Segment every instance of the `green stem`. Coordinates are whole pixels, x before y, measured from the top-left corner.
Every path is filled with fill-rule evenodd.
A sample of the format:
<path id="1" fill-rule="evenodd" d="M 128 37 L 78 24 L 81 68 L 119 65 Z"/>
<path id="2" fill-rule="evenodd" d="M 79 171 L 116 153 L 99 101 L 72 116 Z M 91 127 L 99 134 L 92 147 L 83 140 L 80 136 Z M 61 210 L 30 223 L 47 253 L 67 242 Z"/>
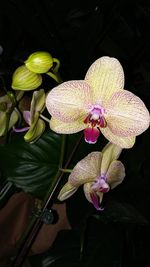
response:
<path id="1" fill-rule="evenodd" d="M 59 74 L 57 73 L 53 73 L 49 71 L 49 72 L 46 73 L 46 74 L 56 81 L 56 82 L 60 84 L 61 82 L 62 84 L 62 80 Z"/>
<path id="2" fill-rule="evenodd" d="M 56 64 L 56 65 L 53 69 L 54 73 L 57 73 L 60 66 L 60 62 L 57 58 L 53 58 L 53 62 L 57 63 Z"/>
<path id="3" fill-rule="evenodd" d="M 59 167 L 62 168 L 63 164 L 65 151 L 66 139 L 66 135 L 62 135 L 61 151 L 59 163 Z"/>
<path id="4" fill-rule="evenodd" d="M 41 118 L 49 123 L 50 121 L 50 119 L 49 119 L 43 115 L 41 113 L 40 116 Z"/>
<path id="5" fill-rule="evenodd" d="M 58 169 L 64 173 L 71 173 L 72 171 L 72 169 L 66 169 L 60 168 Z"/>

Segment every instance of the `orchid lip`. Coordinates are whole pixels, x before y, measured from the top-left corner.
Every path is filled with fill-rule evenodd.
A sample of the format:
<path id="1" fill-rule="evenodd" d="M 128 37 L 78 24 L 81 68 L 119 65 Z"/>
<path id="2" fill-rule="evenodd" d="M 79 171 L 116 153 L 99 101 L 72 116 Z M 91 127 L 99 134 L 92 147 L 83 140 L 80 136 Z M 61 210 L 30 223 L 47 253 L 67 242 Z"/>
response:
<path id="1" fill-rule="evenodd" d="M 24 132 L 28 130 L 29 130 L 30 127 L 17 128 L 13 127 L 13 131 L 16 132 L 20 133 L 18 132 Z"/>
<path id="2" fill-rule="evenodd" d="M 95 193 L 91 193 L 91 199 L 94 206 L 97 210 L 102 211 L 105 209 L 103 207 L 102 209 L 99 205 L 99 199 L 97 195 Z"/>
<path id="3" fill-rule="evenodd" d="M 100 134 L 100 131 L 95 127 L 93 128 L 89 127 L 85 129 L 84 132 L 84 137 L 86 142 L 90 144 L 94 144 L 96 143 L 98 138 Z"/>

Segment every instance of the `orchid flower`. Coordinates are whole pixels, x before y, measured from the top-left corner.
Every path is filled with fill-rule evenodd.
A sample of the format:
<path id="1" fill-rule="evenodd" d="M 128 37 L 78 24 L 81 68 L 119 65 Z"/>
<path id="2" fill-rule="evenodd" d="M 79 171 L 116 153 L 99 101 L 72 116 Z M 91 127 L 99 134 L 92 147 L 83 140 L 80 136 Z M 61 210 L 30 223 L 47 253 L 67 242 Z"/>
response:
<path id="1" fill-rule="evenodd" d="M 39 118 L 41 113 L 45 107 L 45 93 L 43 89 L 38 90 L 40 91 L 35 91 L 33 94 L 33 95 L 31 103 L 30 111 L 28 110 L 23 111 L 23 115 L 24 119 L 29 126 L 28 126 L 21 128 L 13 128 L 15 132 L 22 132 L 27 131 L 27 132 L 24 137 L 25 141 L 30 142 L 34 142 L 41 136 L 45 129 L 45 122 L 41 119 Z"/>
<path id="2" fill-rule="evenodd" d="M 92 64 L 87 72 L 84 80 L 78 80 L 65 82 L 54 88 L 48 93 L 46 101 L 46 106 L 52 117 L 50 121 L 50 128 L 57 133 L 70 134 L 84 130 L 85 141 L 92 144 L 96 143 L 101 131 L 107 140 L 123 148 L 129 148 L 133 146 L 135 141 L 135 137 L 145 131 L 149 126 L 150 117 L 147 108 L 140 98 L 136 96 L 132 93 L 126 90 L 123 90 L 124 86 L 124 73 L 121 65 L 117 59 L 109 57 L 101 57 Z"/>
<path id="3" fill-rule="evenodd" d="M 120 147 L 110 143 L 108 143 L 101 152 L 92 152 L 83 159 L 79 161 L 72 171 L 68 179 L 68 181 L 63 187 L 58 195 L 58 199 L 62 201 L 68 198 L 76 192 L 79 186 L 83 185 L 84 194 L 88 201 L 92 203 L 97 210 L 101 210 L 100 203 L 102 202 L 103 194 L 114 188 L 122 182 L 125 176 L 125 170 L 124 166 L 121 161 L 117 160 L 122 150 Z"/>

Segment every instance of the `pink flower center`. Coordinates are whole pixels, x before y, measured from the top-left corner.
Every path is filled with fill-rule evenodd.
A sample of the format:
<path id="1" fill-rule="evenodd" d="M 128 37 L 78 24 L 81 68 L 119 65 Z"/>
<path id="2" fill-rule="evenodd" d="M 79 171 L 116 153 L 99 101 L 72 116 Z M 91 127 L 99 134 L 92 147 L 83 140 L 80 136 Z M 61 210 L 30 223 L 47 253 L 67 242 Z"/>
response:
<path id="1" fill-rule="evenodd" d="M 87 128 L 84 131 L 84 133 L 85 141 L 91 144 L 92 144 L 96 143 L 98 138 L 100 134 L 100 133 L 99 129 L 102 128 L 106 127 L 107 125 L 106 121 L 104 117 L 104 110 L 103 108 L 99 106 L 95 106 L 90 112 L 86 118 L 85 117 L 84 123 L 87 124 Z"/>
<path id="2" fill-rule="evenodd" d="M 109 185 L 106 180 L 106 176 L 104 175 L 100 175 L 95 181 L 92 186 L 92 188 L 95 192 L 96 191 L 105 193 L 109 191 L 110 189 Z"/>

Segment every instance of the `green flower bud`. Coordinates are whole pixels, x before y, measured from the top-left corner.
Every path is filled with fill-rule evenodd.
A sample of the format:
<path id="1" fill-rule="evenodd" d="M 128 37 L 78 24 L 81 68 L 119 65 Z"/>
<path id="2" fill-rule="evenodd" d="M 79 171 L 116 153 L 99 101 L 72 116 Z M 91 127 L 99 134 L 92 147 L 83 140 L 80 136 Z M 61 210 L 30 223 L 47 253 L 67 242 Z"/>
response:
<path id="1" fill-rule="evenodd" d="M 37 111 L 42 112 L 44 110 L 45 106 L 45 97 L 46 99 L 44 89 L 40 89 L 39 91 L 35 91 L 33 94 L 31 104 L 31 116 L 32 118 L 32 113 L 36 112 Z"/>
<path id="2" fill-rule="evenodd" d="M 36 89 L 40 86 L 42 82 L 42 78 L 41 75 L 34 73 L 27 69 L 25 65 L 21 65 L 23 66 L 18 67 L 13 74 L 12 81 L 12 88 L 15 90 L 21 90 L 28 91 Z"/>
<path id="3" fill-rule="evenodd" d="M 17 122 L 20 117 L 20 114 L 18 110 L 16 109 L 14 109 L 10 116 L 9 123 L 8 131 L 9 130 L 17 123 Z"/>
<path id="4" fill-rule="evenodd" d="M 6 134 L 7 128 L 7 123 L 8 117 L 6 113 L 7 112 L 0 111 L 0 136 L 4 136 Z"/>
<path id="5" fill-rule="evenodd" d="M 25 62 L 26 67 L 31 71 L 37 73 L 44 73 L 48 72 L 48 71 L 53 65 L 53 59 L 51 55 L 47 52 L 46 52 L 38 51 L 40 52 L 36 52 L 32 54 L 31 54 Z"/>
<path id="6" fill-rule="evenodd" d="M 25 135 L 24 138 L 25 141 L 28 142 L 32 143 L 38 140 L 43 133 L 45 129 L 45 122 L 43 120 L 39 119 L 38 120 L 35 124 L 33 122 L 33 124 Z"/>

